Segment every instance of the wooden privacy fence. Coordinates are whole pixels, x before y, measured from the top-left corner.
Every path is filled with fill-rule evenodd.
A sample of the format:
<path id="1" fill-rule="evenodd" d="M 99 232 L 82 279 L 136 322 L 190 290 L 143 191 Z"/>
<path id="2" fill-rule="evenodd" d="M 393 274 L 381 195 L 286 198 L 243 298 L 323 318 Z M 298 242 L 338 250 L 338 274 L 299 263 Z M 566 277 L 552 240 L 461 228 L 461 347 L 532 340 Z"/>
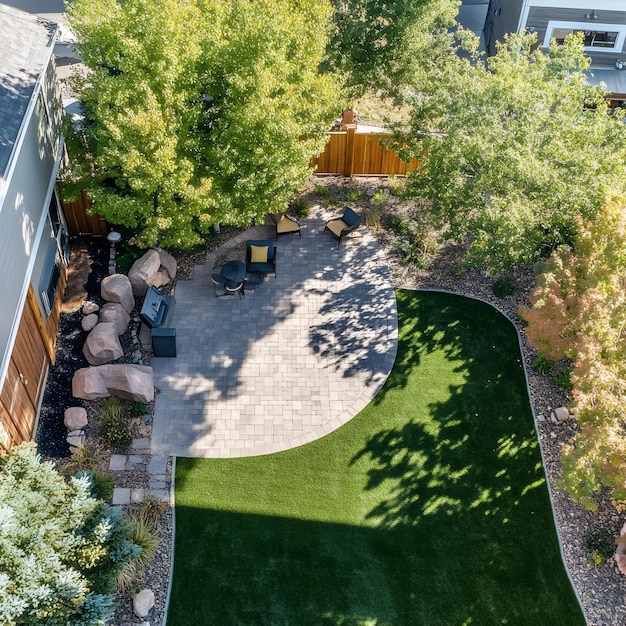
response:
<path id="1" fill-rule="evenodd" d="M 64 214 L 65 214 L 70 236 L 83 235 L 107 236 L 108 232 L 108 228 L 105 219 L 95 214 L 87 214 L 92 204 L 89 199 L 85 190 L 82 190 L 80 200 L 73 202 L 62 202 Z"/>
<path id="2" fill-rule="evenodd" d="M 421 166 L 419 161 L 415 158 L 408 162 L 401 160 L 396 151 L 388 149 L 379 142 L 392 136 L 388 134 L 370 133 L 357 133 L 355 128 L 349 128 L 345 131 L 331 132 L 323 153 L 313 161 L 316 174 L 340 174 L 350 176 L 361 175 L 365 176 L 402 175 Z"/>

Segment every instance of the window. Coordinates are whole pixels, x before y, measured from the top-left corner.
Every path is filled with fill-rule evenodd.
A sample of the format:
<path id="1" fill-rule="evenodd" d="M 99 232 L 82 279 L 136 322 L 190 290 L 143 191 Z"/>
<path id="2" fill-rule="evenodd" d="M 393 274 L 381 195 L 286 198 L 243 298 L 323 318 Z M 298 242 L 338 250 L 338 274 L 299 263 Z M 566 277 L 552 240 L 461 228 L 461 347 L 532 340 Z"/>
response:
<path id="1" fill-rule="evenodd" d="M 582 33 L 584 44 L 586 51 L 597 51 L 621 53 L 623 48 L 626 37 L 626 25 L 620 24 L 606 24 L 562 22 L 550 21 L 547 26 L 546 33 L 543 44 L 544 47 L 548 47 L 551 39 L 555 39 L 558 44 L 562 45 L 566 37 L 575 33 Z"/>

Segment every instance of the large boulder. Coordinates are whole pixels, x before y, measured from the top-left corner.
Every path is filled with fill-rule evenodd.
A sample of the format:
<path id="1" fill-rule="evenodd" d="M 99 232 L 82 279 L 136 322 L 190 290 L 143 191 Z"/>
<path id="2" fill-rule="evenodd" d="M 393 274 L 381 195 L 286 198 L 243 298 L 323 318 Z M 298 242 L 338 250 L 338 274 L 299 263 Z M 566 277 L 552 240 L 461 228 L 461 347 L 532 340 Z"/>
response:
<path id="1" fill-rule="evenodd" d="M 117 302 L 121 304 L 125 310 L 129 313 L 133 311 L 135 304 L 135 300 L 133 294 L 133 290 L 129 278 L 123 274 L 113 274 L 101 280 L 101 296 L 105 301 L 112 302 Z"/>
<path id="2" fill-rule="evenodd" d="M 174 280 L 176 276 L 177 268 L 177 262 L 175 258 L 169 253 L 161 249 L 158 251 L 160 260 L 160 268 L 166 272 L 170 280 Z M 165 283 L 170 281 L 165 281 Z"/>
<path id="3" fill-rule="evenodd" d="M 105 323 L 109 322 L 114 324 L 118 335 L 122 335 L 127 331 L 130 320 L 130 315 L 119 302 L 109 302 L 100 309 L 99 316 L 99 323 Z"/>
<path id="4" fill-rule="evenodd" d="M 83 368 L 76 371 L 72 381 L 72 393 L 74 397 L 91 400 L 112 395 L 121 398 L 146 404 L 154 400 L 154 390 L 153 371 L 151 367 L 131 364 L 110 364 L 96 367 Z"/>
<path id="5" fill-rule="evenodd" d="M 102 365 L 116 360 L 122 357 L 124 353 L 118 337 L 117 330 L 114 323 L 109 322 L 98 323 L 91 331 L 87 337 L 83 349 L 83 353 L 88 362 L 92 365 Z"/>
<path id="6" fill-rule="evenodd" d="M 149 285 L 152 285 L 161 265 L 159 253 L 156 249 L 149 250 L 141 257 L 134 262 L 128 274 L 129 280 L 132 286 L 132 291 L 135 296 L 144 296 Z"/>

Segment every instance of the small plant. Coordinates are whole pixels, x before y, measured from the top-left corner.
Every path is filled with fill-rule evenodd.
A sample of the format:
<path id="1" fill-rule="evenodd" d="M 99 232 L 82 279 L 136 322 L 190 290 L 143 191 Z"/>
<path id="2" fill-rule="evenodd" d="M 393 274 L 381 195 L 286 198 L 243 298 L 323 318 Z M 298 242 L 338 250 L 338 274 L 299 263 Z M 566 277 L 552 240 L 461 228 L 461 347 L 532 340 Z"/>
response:
<path id="1" fill-rule="evenodd" d="M 548 359 L 543 356 L 544 355 L 540 355 L 534 359 L 532 366 L 534 371 L 540 374 L 547 374 L 553 369 L 554 365 L 554 361 Z"/>
<path id="2" fill-rule="evenodd" d="M 401 196 L 405 190 L 406 184 L 406 180 L 403 178 L 399 178 L 393 174 L 389 176 L 388 183 L 389 190 L 392 195 L 397 196 Z"/>
<path id="3" fill-rule="evenodd" d="M 133 401 L 130 406 L 130 413 L 131 417 L 140 417 L 147 412 L 147 405 L 144 403 L 136 401 Z"/>
<path id="4" fill-rule="evenodd" d="M 95 472 L 98 468 L 102 466 L 109 455 L 99 444 L 95 439 L 87 439 L 83 446 L 76 448 L 68 462 L 61 470 L 64 475 L 69 476 L 75 475 L 78 471 L 90 471 Z"/>
<path id="5" fill-rule="evenodd" d="M 493 294 L 500 298 L 503 298 L 512 294 L 516 292 L 518 287 L 516 282 L 514 278 L 508 275 L 504 275 L 499 278 L 493 283 L 492 288 Z"/>
<path id="6" fill-rule="evenodd" d="M 354 203 L 359 201 L 361 197 L 362 193 L 359 189 L 353 188 L 354 189 L 349 189 L 346 194 L 346 198 L 347 202 L 349 202 Z"/>
<path id="7" fill-rule="evenodd" d="M 389 216 L 389 227 L 396 235 L 401 236 L 409 236 L 412 232 L 409 223 L 400 217 L 393 214 Z"/>
<path id="8" fill-rule="evenodd" d="M 77 478 L 86 475 L 89 477 L 91 484 L 91 490 L 92 494 L 95 498 L 110 502 L 112 497 L 115 483 L 115 477 L 111 475 L 105 475 L 95 471 L 89 470 L 81 470 L 76 473 Z"/>
<path id="9" fill-rule="evenodd" d="M 109 397 L 101 400 L 100 405 L 100 412 L 101 420 L 99 430 L 99 434 L 105 446 L 116 452 L 126 453 L 132 442 L 132 439 L 128 423 L 123 411 L 123 405 L 121 399 L 114 397 Z"/>
<path id="10" fill-rule="evenodd" d="M 119 590 L 123 592 L 129 589 L 133 585 L 138 583 L 144 576 L 146 567 L 154 556 L 159 545 L 158 528 L 158 523 L 156 519 L 150 515 L 146 513 L 145 509 L 142 508 L 137 511 L 132 511 L 127 514 L 128 521 L 134 526 L 130 536 L 130 540 L 141 548 L 141 551 L 137 557 L 126 564 L 120 573 L 117 580 L 117 586 Z"/>
<path id="11" fill-rule="evenodd" d="M 565 391 L 571 391 L 573 388 L 570 377 L 570 370 L 563 370 L 554 375 L 554 382 L 557 387 Z"/>
<path id="12" fill-rule="evenodd" d="M 327 196 L 329 192 L 327 188 L 323 185 L 319 184 L 315 184 L 315 189 L 318 194 L 323 197 Z"/>
<path id="13" fill-rule="evenodd" d="M 589 530 L 585 536 L 585 546 L 587 550 L 589 563 L 593 566 L 598 566 L 606 563 L 608 559 L 612 557 L 616 548 L 616 542 L 613 536 L 607 530 Z"/>
<path id="14" fill-rule="evenodd" d="M 381 206 L 385 204 L 388 198 L 388 197 L 384 190 L 380 189 L 373 194 L 372 199 L 372 204 L 376 206 Z"/>
<path id="15" fill-rule="evenodd" d="M 290 203 L 289 207 L 294 216 L 298 218 L 305 218 L 309 216 L 311 208 L 311 204 L 307 198 L 301 196 L 301 197 L 296 198 Z"/>
<path id="16" fill-rule="evenodd" d="M 325 202 L 327 206 L 332 207 L 339 205 L 339 200 L 337 196 L 333 193 L 332 192 L 328 192 L 326 196 L 326 198 Z"/>
<path id="17" fill-rule="evenodd" d="M 365 214 L 365 223 L 368 228 L 375 231 L 379 230 L 381 222 L 383 210 L 381 206 L 376 206 L 368 209 Z"/>

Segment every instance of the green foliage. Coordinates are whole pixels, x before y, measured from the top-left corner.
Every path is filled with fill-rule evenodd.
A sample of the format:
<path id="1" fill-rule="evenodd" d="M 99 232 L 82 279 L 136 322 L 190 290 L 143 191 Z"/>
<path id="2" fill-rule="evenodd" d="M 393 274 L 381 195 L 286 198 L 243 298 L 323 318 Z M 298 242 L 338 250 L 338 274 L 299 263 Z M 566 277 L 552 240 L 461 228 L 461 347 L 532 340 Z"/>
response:
<path id="1" fill-rule="evenodd" d="M 118 576 L 117 581 L 117 586 L 120 591 L 127 591 L 132 585 L 139 584 L 143 578 L 147 566 L 156 553 L 159 543 L 159 535 L 158 522 L 149 509 L 132 510 L 127 517 L 132 526 L 131 540 L 140 547 L 141 551 L 136 558 L 128 562 Z"/>
<path id="2" fill-rule="evenodd" d="M 626 390 L 626 337 L 623 330 L 626 326 L 626 291 L 623 286 L 626 273 L 626 208 L 623 198 L 609 198 L 594 222 L 577 219 L 577 241 L 575 249 L 563 247 L 551 256 L 543 273 L 537 279 L 538 286 L 531 295 L 532 309 L 522 309 L 529 325 L 527 330 L 529 341 L 548 358 L 569 358 L 573 363 L 573 371 L 564 372 L 558 382 L 567 390 L 572 389 L 573 400 L 570 410 L 576 416 L 578 431 L 575 438 L 563 445 L 562 456 L 564 475 L 560 485 L 587 508 L 597 509 L 596 496 L 606 487 L 617 506 L 626 501 L 626 443 L 623 433 L 623 413 Z"/>
<path id="3" fill-rule="evenodd" d="M 415 88 L 410 133 L 396 144 L 402 158 L 419 157 L 424 165 L 408 177 L 407 194 L 427 201 L 444 237 L 471 243 L 467 258 L 470 263 L 496 273 L 518 261 L 535 262 L 562 244 L 575 244 L 577 215 L 593 220 L 602 206 L 607 191 L 625 192 L 626 186 L 622 165 L 626 159 L 626 127 L 619 116 L 609 116 L 604 90 L 589 85 L 585 71 L 589 65 L 580 40 L 568 37 L 564 46 L 553 46 L 548 53 L 536 44 L 535 35 L 513 35 L 486 64 L 456 57 L 451 61 L 435 47 L 429 72 Z"/>
<path id="4" fill-rule="evenodd" d="M 115 483 L 115 477 L 111 475 L 104 475 L 93 470 L 87 469 L 89 470 L 79 470 L 75 475 L 79 478 L 85 476 L 89 479 L 91 486 L 91 490 L 93 497 L 100 500 L 107 501 L 111 500 Z"/>
<path id="5" fill-rule="evenodd" d="M 0 459 L 0 623 L 45 626 L 56 626 L 70 623 L 74 626 L 104 625 L 112 615 L 112 583 L 124 565 L 138 553 L 138 547 L 129 539 L 130 529 L 121 516 L 121 512 L 92 497 L 89 477 L 63 479 L 49 462 L 40 462 L 35 445 L 31 443 L 16 447 Z"/>
<path id="6" fill-rule="evenodd" d="M 561 389 L 565 391 L 572 391 L 573 387 L 571 380 L 571 372 L 568 370 L 563 370 L 556 373 L 553 378 L 556 386 Z"/>
<path id="7" fill-rule="evenodd" d="M 130 405 L 129 413 L 130 411 L 130 416 L 134 418 L 143 416 L 147 411 L 147 406 L 145 403 L 137 401 L 132 401 Z"/>
<path id="8" fill-rule="evenodd" d="M 405 190 L 406 186 L 406 179 L 397 177 L 397 176 L 393 174 L 389 176 L 388 182 L 389 192 L 395 196 L 402 196 Z"/>
<path id="9" fill-rule="evenodd" d="M 401 218 L 401 217 L 394 214 L 389 215 L 389 226 L 392 231 L 397 235 L 404 236 L 410 235 L 412 231 L 409 223 Z"/>
<path id="10" fill-rule="evenodd" d="M 329 190 L 328 189 L 325 185 L 320 184 L 316 184 L 315 187 L 316 193 L 323 197 L 325 197 L 329 194 Z"/>
<path id="11" fill-rule="evenodd" d="M 431 225 L 428 215 L 421 211 L 416 211 L 412 217 L 406 220 L 392 214 L 389 219 L 390 228 L 400 237 L 400 241 L 393 245 L 392 251 L 400 256 L 403 264 L 412 265 L 419 269 L 426 269 L 439 248 L 436 235 Z"/>
<path id="12" fill-rule="evenodd" d="M 538 355 L 534 360 L 532 366 L 534 371 L 540 374 L 547 374 L 552 370 L 554 366 L 554 362 L 546 358 L 542 355 Z"/>
<path id="13" fill-rule="evenodd" d="M 103 449 L 97 439 L 88 438 L 85 442 L 83 446 L 79 446 L 72 454 L 71 458 L 67 464 L 63 467 L 62 472 L 65 476 L 72 476 L 81 471 L 96 471 L 102 465 L 109 455 L 107 451 Z"/>
<path id="14" fill-rule="evenodd" d="M 115 452 L 124 453 L 129 449 L 132 439 L 127 418 L 124 412 L 124 406 L 122 401 L 118 398 L 113 396 L 100 400 L 99 406 L 100 414 L 99 436 L 101 437 L 103 444 Z"/>
<path id="15" fill-rule="evenodd" d="M 308 199 L 302 196 L 299 196 L 290 202 L 289 207 L 290 211 L 298 218 L 307 218 L 310 214 L 311 208 L 311 204 Z"/>
<path id="16" fill-rule="evenodd" d="M 375 231 L 379 230 L 382 218 L 383 212 L 382 206 L 377 206 L 376 205 L 366 209 L 364 217 L 366 226 L 371 230 Z"/>
<path id="17" fill-rule="evenodd" d="M 517 284 L 515 280 L 512 276 L 508 275 L 504 275 L 495 280 L 492 286 L 492 291 L 497 297 L 502 298 L 509 296 L 516 292 L 518 288 Z"/>
<path id="18" fill-rule="evenodd" d="M 585 544 L 588 554 L 588 561 L 591 566 L 599 566 L 605 564 L 613 555 L 615 551 L 617 543 L 613 535 L 604 529 L 597 530 L 591 529 L 585 535 Z"/>
<path id="19" fill-rule="evenodd" d="M 346 201 L 352 203 L 358 202 L 361 198 L 362 197 L 362 193 L 359 189 L 355 188 L 353 188 L 346 191 Z"/>
<path id="20" fill-rule="evenodd" d="M 371 199 L 372 204 L 380 206 L 384 205 L 388 201 L 388 197 L 384 190 L 380 189 L 375 191 Z"/>
<path id="21" fill-rule="evenodd" d="M 310 159 L 323 148 L 323 132 L 336 116 L 338 87 L 334 76 L 320 73 L 318 68 L 327 45 L 330 4 L 305 0 L 295 5 L 287 0 L 225 1 L 129 0 L 121 4 L 107 0 L 78 0 L 68 7 L 68 18 L 79 42 L 80 54 L 90 71 L 77 85 L 86 113 L 85 137 L 90 158 L 84 158 L 85 148 L 82 135 L 67 138 L 74 163 L 65 183 L 82 178 L 97 211 L 110 222 L 137 231 L 132 243 L 144 248 L 158 241 L 160 245 L 181 250 L 200 243 L 215 223 L 242 225 L 280 211 L 310 174 Z"/>

